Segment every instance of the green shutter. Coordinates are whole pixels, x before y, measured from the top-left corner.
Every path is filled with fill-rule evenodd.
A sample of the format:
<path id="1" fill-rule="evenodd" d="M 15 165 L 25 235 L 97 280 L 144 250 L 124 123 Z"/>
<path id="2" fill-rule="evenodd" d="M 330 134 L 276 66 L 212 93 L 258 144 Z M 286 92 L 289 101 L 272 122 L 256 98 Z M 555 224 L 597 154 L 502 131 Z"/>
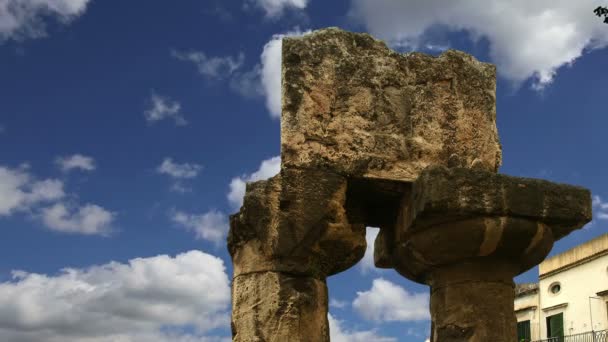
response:
<path id="1" fill-rule="evenodd" d="M 563 320 L 563 313 L 547 317 L 548 333 L 548 337 L 563 337 L 564 335 Z"/>
<path id="2" fill-rule="evenodd" d="M 517 323 L 517 331 L 518 337 L 517 342 L 525 341 L 527 342 L 531 341 L 530 326 L 530 321 L 528 320 L 526 321 L 522 321 Z"/>

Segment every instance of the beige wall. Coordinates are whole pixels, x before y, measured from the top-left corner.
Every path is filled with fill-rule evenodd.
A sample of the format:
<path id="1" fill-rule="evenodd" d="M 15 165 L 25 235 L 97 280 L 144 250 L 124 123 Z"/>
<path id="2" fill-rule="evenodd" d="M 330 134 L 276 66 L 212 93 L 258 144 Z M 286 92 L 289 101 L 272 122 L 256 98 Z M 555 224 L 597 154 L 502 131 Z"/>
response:
<path id="1" fill-rule="evenodd" d="M 534 340 L 540 339 L 539 322 L 539 310 L 540 312 L 539 304 L 539 298 L 538 293 L 533 293 L 515 299 L 514 305 L 518 322 L 529 320 L 530 322 L 531 338 Z M 516 312 L 520 309 L 524 309 L 525 308 L 531 308 L 524 311 Z"/>
<path id="2" fill-rule="evenodd" d="M 591 331 L 589 296 L 596 296 L 597 292 L 608 290 L 608 254 L 599 257 L 565 270 L 540 279 L 539 287 L 540 308 L 539 312 L 540 316 L 541 339 L 546 337 L 546 328 L 545 317 L 563 312 L 564 316 L 564 330 L 567 335 Z M 600 299 L 591 299 L 591 313 L 593 317 L 593 330 L 608 330 L 608 315 L 606 305 L 608 297 Z M 552 294 L 548 288 L 555 282 L 559 282 L 562 290 L 557 294 Z M 566 307 L 558 308 L 551 310 L 542 310 L 566 302 Z M 551 265 L 555 265 L 560 259 L 554 257 Z M 552 269 L 545 266 L 544 270 Z"/>

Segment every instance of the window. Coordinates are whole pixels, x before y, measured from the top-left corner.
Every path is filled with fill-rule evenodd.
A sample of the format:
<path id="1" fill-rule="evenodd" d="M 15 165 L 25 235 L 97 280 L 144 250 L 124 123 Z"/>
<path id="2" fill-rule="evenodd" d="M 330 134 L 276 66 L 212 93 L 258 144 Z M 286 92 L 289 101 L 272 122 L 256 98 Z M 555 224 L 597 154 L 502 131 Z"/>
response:
<path id="1" fill-rule="evenodd" d="M 525 320 L 527 321 L 522 321 L 517 323 L 517 342 L 527 342 L 531 341 L 530 324 L 530 320 Z"/>
<path id="2" fill-rule="evenodd" d="M 559 314 L 546 317 L 547 331 L 547 338 L 558 338 L 554 340 L 557 342 L 563 342 L 564 333 L 563 322 L 563 313 L 559 313 Z"/>
<path id="3" fill-rule="evenodd" d="M 553 294 L 558 294 L 561 290 L 561 284 L 558 282 L 554 282 L 556 283 L 552 283 L 549 287 L 549 292 Z"/>

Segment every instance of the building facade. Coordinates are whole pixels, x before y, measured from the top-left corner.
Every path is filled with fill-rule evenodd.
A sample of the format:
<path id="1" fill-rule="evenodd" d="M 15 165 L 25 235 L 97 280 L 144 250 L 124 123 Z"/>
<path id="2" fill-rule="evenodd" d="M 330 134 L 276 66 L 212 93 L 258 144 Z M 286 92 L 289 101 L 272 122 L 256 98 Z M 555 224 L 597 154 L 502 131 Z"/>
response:
<path id="1" fill-rule="evenodd" d="M 543 261 L 539 266 L 539 282 L 530 284 L 517 284 L 516 289 L 516 295 L 514 304 L 518 325 L 518 340 L 533 341 L 556 337 L 608 330 L 608 233 Z"/>

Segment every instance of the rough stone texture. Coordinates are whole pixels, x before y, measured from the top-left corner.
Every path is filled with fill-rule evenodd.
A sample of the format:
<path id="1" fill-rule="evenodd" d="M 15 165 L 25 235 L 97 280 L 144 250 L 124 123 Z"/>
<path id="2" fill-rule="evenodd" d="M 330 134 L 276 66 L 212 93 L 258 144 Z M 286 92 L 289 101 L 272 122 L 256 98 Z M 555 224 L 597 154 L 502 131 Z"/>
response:
<path id="1" fill-rule="evenodd" d="M 581 227 L 591 219 L 591 195 L 587 189 L 533 179 L 505 176 L 486 171 L 458 168 L 432 167 L 422 172 L 418 180 L 409 187 L 404 187 L 399 211 L 393 227 L 383 227 L 376 241 L 375 259 L 377 266 L 393 268 L 407 278 L 431 286 L 432 342 L 459 341 L 482 342 L 488 341 L 511 342 L 516 336 L 513 303 L 515 295 L 513 277 L 536 265 L 546 257 L 556 240 Z"/>
<path id="2" fill-rule="evenodd" d="M 231 227 L 228 238 L 228 248 L 233 260 L 235 276 L 254 272 L 271 271 L 311 276 L 321 279 L 349 268 L 362 258 L 366 247 L 364 224 L 350 224 L 344 208 L 346 197 L 347 182 L 345 178 L 336 174 L 315 170 L 284 170 L 280 174 L 268 180 L 248 184 L 245 198 L 241 211 L 231 217 Z"/>
<path id="3" fill-rule="evenodd" d="M 233 302 L 232 319 L 233 341 L 252 341 L 269 342 L 300 341 L 321 342 L 329 340 L 327 316 L 328 309 L 325 277 L 351 267 L 362 258 L 366 248 L 365 227 L 361 224 L 350 224 L 344 208 L 348 181 L 342 176 L 317 170 L 284 170 L 280 174 L 268 180 L 248 184 L 243 206 L 239 212 L 231 217 L 231 227 L 228 238 L 228 247 L 234 266 L 232 294 Z"/>
<path id="4" fill-rule="evenodd" d="M 469 261 L 448 266 L 435 270 L 430 280 L 431 292 L 430 305 L 432 320 L 431 342 L 486 342 L 490 341 L 505 342 L 512 342 L 516 340 L 516 318 L 514 312 L 514 289 L 512 265 L 493 260 L 479 260 L 475 262 Z"/>
<path id="5" fill-rule="evenodd" d="M 496 172 L 501 163 L 501 151 L 496 126 L 495 95 L 495 66 L 480 62 L 466 53 L 449 50 L 437 57 L 419 53 L 400 54 L 391 50 L 383 43 L 366 34 L 358 34 L 332 28 L 322 30 L 300 37 L 285 38 L 283 42 L 281 152 L 283 166 L 327 169 L 347 175 L 413 181 L 428 165 L 442 165 L 452 167 L 471 167 Z"/>
<path id="6" fill-rule="evenodd" d="M 324 342 L 329 341 L 329 330 L 327 318 L 328 299 L 325 281 L 310 277 L 294 276 L 278 272 L 256 272 L 235 277 L 232 286 L 232 328 L 233 342 L 282 342 L 286 341 L 303 342 Z"/>
<path id="7" fill-rule="evenodd" d="M 578 187 L 533 179 L 506 176 L 478 170 L 459 168 L 432 167 L 424 171 L 415 183 L 404 194 L 394 227 L 386 227 L 380 236 L 375 253 L 380 266 L 392 266 L 407 277 L 423 283 L 425 272 L 436 266 L 462 261 L 474 257 L 492 256 L 506 258 L 518 264 L 520 273 L 541 262 L 550 250 L 554 241 L 581 227 L 591 219 L 591 196 L 588 190 Z"/>

